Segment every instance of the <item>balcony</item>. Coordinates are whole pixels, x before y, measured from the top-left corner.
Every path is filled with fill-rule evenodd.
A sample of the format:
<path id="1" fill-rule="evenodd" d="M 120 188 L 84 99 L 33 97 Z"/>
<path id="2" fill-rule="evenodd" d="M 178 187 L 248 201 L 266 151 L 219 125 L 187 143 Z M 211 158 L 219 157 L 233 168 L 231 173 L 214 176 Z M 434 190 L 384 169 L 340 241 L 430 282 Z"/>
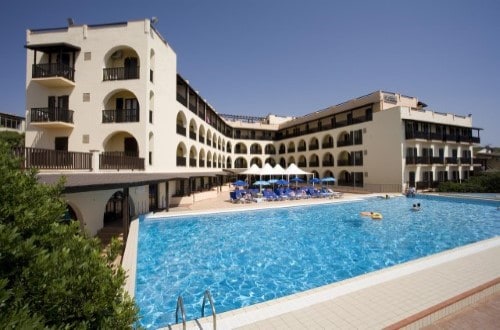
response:
<path id="1" fill-rule="evenodd" d="M 309 144 L 309 149 L 310 151 L 314 150 L 318 150 L 319 149 L 319 145 L 317 144 L 311 144 L 310 146 Z"/>
<path id="2" fill-rule="evenodd" d="M 66 64 L 58 63 L 46 63 L 44 64 L 32 64 L 32 78 L 38 83 L 47 87 L 71 87 L 75 86 L 74 77 L 75 69 Z"/>
<path id="3" fill-rule="evenodd" d="M 92 153 L 74 152 L 34 148 L 23 148 L 14 148 L 14 155 L 23 159 L 21 166 L 26 169 L 30 168 L 43 169 L 66 170 L 92 170 Z"/>
<path id="4" fill-rule="evenodd" d="M 349 139 L 347 140 L 341 140 L 337 141 L 337 147 L 351 146 L 353 145 L 353 141 Z"/>
<path id="5" fill-rule="evenodd" d="M 310 163 L 309 161 L 309 167 L 319 167 L 319 162 L 315 161 L 311 161 Z"/>
<path id="6" fill-rule="evenodd" d="M 186 157 L 177 156 L 176 159 L 176 164 L 177 166 L 181 166 L 185 167 L 186 165 Z"/>
<path id="7" fill-rule="evenodd" d="M 325 167 L 335 166 L 334 165 L 334 164 L 333 160 L 323 160 L 322 162 L 322 166 Z"/>
<path id="8" fill-rule="evenodd" d="M 196 158 L 190 158 L 189 161 L 189 166 L 192 167 L 196 167 L 197 162 Z"/>
<path id="9" fill-rule="evenodd" d="M 186 128 L 178 124 L 176 126 L 176 130 L 177 134 L 181 135 L 186 136 Z"/>
<path id="10" fill-rule="evenodd" d="M 298 149 L 297 147 L 298 152 L 306 151 L 306 146 L 305 145 L 303 146 L 298 146 Z"/>
<path id="11" fill-rule="evenodd" d="M 197 141 L 196 140 L 196 133 L 192 131 L 190 131 L 189 134 L 190 139 Z"/>
<path id="12" fill-rule="evenodd" d="M 62 108 L 32 108 L 30 112 L 30 121 L 33 126 L 41 127 L 56 128 L 70 128 L 74 127 L 73 120 L 73 115 L 74 111 Z"/>
<path id="13" fill-rule="evenodd" d="M 334 146 L 333 142 L 326 142 L 322 144 L 322 149 L 324 149 L 333 148 Z"/>
<path id="14" fill-rule="evenodd" d="M 203 136 L 199 136 L 199 139 L 198 139 L 200 143 L 205 143 L 205 138 Z"/>
<path id="15" fill-rule="evenodd" d="M 140 74 L 140 70 L 139 66 L 136 67 L 126 67 L 104 68 L 103 71 L 103 81 L 128 80 L 131 79 L 139 79 Z"/>
<path id="16" fill-rule="evenodd" d="M 139 109 L 120 109 L 116 110 L 102 110 L 102 123 L 122 123 L 139 122 Z"/>
<path id="17" fill-rule="evenodd" d="M 460 157 L 460 164 L 463 165 L 473 165 L 472 158 L 468 157 Z"/>
<path id="18" fill-rule="evenodd" d="M 454 165 L 458 164 L 458 158 L 456 157 L 446 157 L 445 160 L 446 160 L 446 164 L 456 164 Z"/>
<path id="19" fill-rule="evenodd" d="M 145 170 L 145 159 L 134 156 L 127 155 L 125 152 L 102 152 L 99 156 L 99 169 L 110 170 L 114 169 L 118 170 L 122 169 L 135 170 Z"/>

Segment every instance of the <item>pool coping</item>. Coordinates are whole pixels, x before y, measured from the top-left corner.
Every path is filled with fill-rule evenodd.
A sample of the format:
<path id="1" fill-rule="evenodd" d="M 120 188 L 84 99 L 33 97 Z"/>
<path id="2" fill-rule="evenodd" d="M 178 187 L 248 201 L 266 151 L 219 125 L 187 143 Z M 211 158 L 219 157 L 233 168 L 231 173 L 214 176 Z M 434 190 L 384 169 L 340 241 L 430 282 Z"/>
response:
<path id="1" fill-rule="evenodd" d="M 403 278 L 426 270 L 443 268 L 447 263 L 464 260 L 467 264 L 467 259 L 473 259 L 493 249 L 497 249 L 500 254 L 500 236 L 411 261 L 342 281 L 254 305 L 218 314 L 217 319 L 218 328 L 232 328 L 249 326 L 262 327 L 264 322 L 266 327 L 281 319 L 283 315 L 292 314 L 300 314 L 311 307 L 358 295 L 365 290 L 380 286 L 390 285 L 399 281 Z M 124 256 L 123 266 L 128 275 L 126 289 L 133 296 L 135 292 L 135 269 L 137 257 L 138 223 L 137 219 L 132 222 L 127 247 Z M 434 303 L 416 308 L 408 308 L 411 312 L 404 314 L 389 313 L 389 317 L 377 322 L 375 327 L 387 327 L 407 320 L 412 320 L 418 315 L 462 293 L 488 282 L 476 283 L 467 289 L 456 292 L 452 295 L 439 297 Z M 187 322 L 188 328 L 212 328 L 212 316 Z M 214 210 L 210 212 L 185 212 L 168 215 L 170 217 L 199 214 L 205 214 L 215 212 L 220 214 L 221 210 Z M 500 278 L 500 262 L 497 261 L 494 266 L 499 269 L 494 271 L 494 278 L 490 279 Z M 246 210 L 255 210 L 255 208 L 222 210 L 228 212 L 236 212 Z M 349 323 L 343 323 L 348 327 L 368 325 L 368 323 L 357 324 Z M 294 327 L 307 328 L 299 319 Z M 180 328 L 181 324 L 168 326 L 170 328 Z M 283 322 L 281 326 L 293 327 L 294 326 Z M 165 219 L 165 213 L 157 216 Z M 316 328 L 322 320 L 316 320 Z M 281 207 L 290 207 L 290 205 L 285 205 Z M 341 328 L 342 323 L 336 325 Z M 273 204 L 272 208 L 279 207 Z M 370 295 L 366 299 L 371 300 Z M 153 214 L 152 218 L 156 218 Z"/>

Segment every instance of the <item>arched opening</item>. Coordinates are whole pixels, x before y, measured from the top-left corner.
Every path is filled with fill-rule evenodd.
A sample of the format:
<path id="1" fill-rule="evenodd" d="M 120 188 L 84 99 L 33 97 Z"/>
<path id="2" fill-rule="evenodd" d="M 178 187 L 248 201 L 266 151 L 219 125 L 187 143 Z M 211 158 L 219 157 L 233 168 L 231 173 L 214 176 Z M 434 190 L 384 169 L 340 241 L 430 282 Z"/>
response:
<path id="1" fill-rule="evenodd" d="M 307 149 L 305 140 L 301 139 L 299 142 L 298 146 L 298 150 L 299 152 L 303 151 L 307 151 L 305 150 Z"/>
<path id="2" fill-rule="evenodd" d="M 243 157 L 237 157 L 235 161 L 235 168 L 248 168 L 248 165 L 246 159 Z"/>
<path id="3" fill-rule="evenodd" d="M 241 143 L 237 143 L 235 147 L 235 153 L 238 154 L 247 154 L 247 148 L 245 144 L 240 142 Z"/>
<path id="4" fill-rule="evenodd" d="M 348 131 L 344 131 L 340 133 L 339 132 L 337 139 L 337 147 L 339 147 L 348 146 L 353 144 L 351 136 Z"/>
<path id="5" fill-rule="evenodd" d="M 134 49 L 127 46 L 119 46 L 113 48 L 107 52 L 104 59 L 105 67 L 103 70 L 103 81 L 123 80 L 134 79 L 138 79 L 140 75 L 140 65 L 138 53 Z"/>
<path id="6" fill-rule="evenodd" d="M 189 136 L 192 140 L 196 141 L 196 135 L 197 127 L 196 123 L 194 119 L 192 119 L 190 120 L 189 129 Z"/>
<path id="7" fill-rule="evenodd" d="M 330 167 L 334 166 L 334 158 L 332 154 L 330 153 L 326 153 L 323 157 L 322 162 L 322 166 L 325 167 L 331 166 Z"/>
<path id="8" fill-rule="evenodd" d="M 201 149 L 199 153 L 199 167 L 205 167 L 205 153 L 204 149 Z"/>
<path id="9" fill-rule="evenodd" d="M 307 167 L 307 162 L 305 156 L 301 155 L 303 156 L 300 156 L 298 160 L 298 165 L 296 166 L 301 167 Z"/>
<path id="10" fill-rule="evenodd" d="M 332 148 L 334 147 L 334 141 L 332 136 L 328 134 L 324 136 L 322 142 L 322 147 L 323 149 Z"/>
<path id="11" fill-rule="evenodd" d="M 198 137 L 198 141 L 201 143 L 205 143 L 205 129 L 203 125 L 200 125 L 199 130 Z"/>
<path id="12" fill-rule="evenodd" d="M 251 165 L 255 164 L 261 168 L 262 168 L 262 162 L 260 158 L 256 157 L 252 158 L 250 162 L 250 166 L 253 166 Z"/>
<path id="13" fill-rule="evenodd" d="M 233 152 L 232 151 L 232 145 L 230 141 L 228 141 L 226 147 L 226 151 L 229 153 Z"/>
<path id="14" fill-rule="evenodd" d="M 186 156 L 187 150 L 185 145 L 182 142 L 178 144 L 176 151 L 176 166 L 186 166 Z"/>
<path id="15" fill-rule="evenodd" d="M 116 156 L 139 157 L 139 150 L 137 141 L 131 134 L 127 132 L 120 131 L 114 133 L 105 139 L 103 147 L 105 155 L 110 156 Z"/>
<path id="16" fill-rule="evenodd" d="M 148 162 L 151 167 L 153 164 L 154 146 L 154 136 L 153 132 L 150 132 L 149 135 L 149 143 Z"/>
<path id="17" fill-rule="evenodd" d="M 105 98 L 104 106 L 104 110 L 102 110 L 102 123 L 120 123 L 139 122 L 140 116 L 140 109 L 138 100 L 135 94 L 128 90 L 122 90 L 116 90 Z"/>
<path id="18" fill-rule="evenodd" d="M 318 155 L 314 154 L 313 153 L 310 157 L 309 162 L 309 167 L 319 167 L 319 159 Z"/>
<path id="19" fill-rule="evenodd" d="M 195 147 L 193 145 L 190 149 L 189 158 L 189 167 L 197 167 L 197 151 Z"/>
<path id="20" fill-rule="evenodd" d="M 276 150 L 273 144 L 267 144 L 265 147 L 265 154 L 268 155 L 274 155 L 276 154 Z"/>
<path id="21" fill-rule="evenodd" d="M 107 203 L 105 209 L 103 221 L 103 227 L 123 227 L 123 216 L 124 208 L 123 210 L 124 202 L 124 193 L 121 191 L 116 191 L 110 198 Z"/>
<path id="22" fill-rule="evenodd" d="M 314 137 L 310 139 L 309 146 L 309 150 L 315 150 L 319 149 L 319 143 L 317 138 L 315 137 Z"/>
<path id="23" fill-rule="evenodd" d="M 270 165 L 274 167 L 276 164 L 276 162 L 274 158 L 270 157 L 269 156 L 266 160 L 265 158 L 265 163 L 269 163 Z"/>
<path id="24" fill-rule="evenodd" d="M 286 161 L 284 157 L 281 157 L 279 163 L 281 166 L 281 167 L 286 168 L 287 166 Z"/>
<path id="25" fill-rule="evenodd" d="M 250 154 L 254 154 L 254 155 L 258 154 L 258 155 L 262 154 L 262 148 L 259 144 L 255 143 L 253 143 L 250 147 Z"/>
<path id="26" fill-rule="evenodd" d="M 290 156 L 288 160 L 288 166 L 293 163 L 295 164 L 296 163 L 295 158 L 294 156 Z"/>
<path id="27" fill-rule="evenodd" d="M 288 148 L 288 153 L 291 153 L 296 151 L 295 146 L 295 144 L 292 140 L 290 143 L 289 141 Z"/>
<path id="28" fill-rule="evenodd" d="M 286 153 L 286 148 L 284 143 L 281 143 L 279 146 L 279 154 L 282 154 Z"/>
<path id="29" fill-rule="evenodd" d="M 232 167 L 232 160 L 230 156 L 228 156 L 226 160 L 226 168 L 231 169 Z"/>
<path id="30" fill-rule="evenodd" d="M 153 123 L 154 112 L 155 106 L 154 92 L 152 91 L 150 91 L 149 108 L 149 123 Z"/>
<path id="31" fill-rule="evenodd" d="M 213 152 L 209 151 L 207 153 L 207 168 L 211 168 L 212 166 L 212 153 Z"/>
<path id="32" fill-rule="evenodd" d="M 351 159 L 349 152 L 345 151 L 343 151 L 339 154 L 337 162 L 337 166 L 348 166 L 350 163 L 350 157 Z"/>
<path id="33" fill-rule="evenodd" d="M 185 114 L 181 111 L 179 111 L 176 118 L 176 130 L 177 134 L 184 136 L 186 136 L 186 130 L 187 120 Z"/>

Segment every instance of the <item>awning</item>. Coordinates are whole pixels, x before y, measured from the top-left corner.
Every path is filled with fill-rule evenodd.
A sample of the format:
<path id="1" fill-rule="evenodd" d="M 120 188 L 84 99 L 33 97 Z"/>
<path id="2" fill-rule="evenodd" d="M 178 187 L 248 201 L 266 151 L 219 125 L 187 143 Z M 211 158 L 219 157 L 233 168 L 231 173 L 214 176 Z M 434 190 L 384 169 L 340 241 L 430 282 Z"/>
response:
<path id="1" fill-rule="evenodd" d="M 33 50 L 40 51 L 46 53 L 52 53 L 61 51 L 66 52 L 70 52 L 79 51 L 82 49 L 79 47 L 71 44 L 65 43 L 49 43 L 45 44 L 25 45 L 25 48 Z"/>

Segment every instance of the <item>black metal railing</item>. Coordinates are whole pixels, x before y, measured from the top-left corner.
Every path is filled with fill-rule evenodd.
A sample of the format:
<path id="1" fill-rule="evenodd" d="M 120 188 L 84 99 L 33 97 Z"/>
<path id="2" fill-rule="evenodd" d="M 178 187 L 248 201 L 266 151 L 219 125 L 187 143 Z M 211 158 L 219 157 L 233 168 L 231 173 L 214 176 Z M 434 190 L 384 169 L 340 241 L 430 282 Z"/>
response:
<path id="1" fill-rule="evenodd" d="M 92 169 L 92 154 L 90 153 L 53 150 L 36 148 L 21 147 L 19 148 L 14 148 L 13 151 L 15 156 L 22 158 L 21 167 L 25 169 L 29 168 L 46 169 L 90 170 Z"/>
<path id="2" fill-rule="evenodd" d="M 327 143 L 323 143 L 322 146 L 323 149 L 332 148 L 334 147 L 334 143 L 332 142 L 325 142 Z"/>
<path id="3" fill-rule="evenodd" d="M 33 64 L 32 69 L 32 78 L 41 78 L 58 77 L 62 77 L 72 81 L 74 81 L 74 76 L 75 70 L 70 66 L 66 64 L 58 63 L 47 63 L 43 64 Z"/>
<path id="4" fill-rule="evenodd" d="M 297 150 L 300 152 L 302 151 L 306 151 L 306 146 L 305 145 L 303 146 L 298 146 Z"/>
<path id="5" fill-rule="evenodd" d="M 309 145 L 309 149 L 310 151 L 313 150 L 317 150 L 319 149 L 319 145 L 317 144 L 311 144 L 313 145 Z"/>
<path id="6" fill-rule="evenodd" d="M 186 166 L 186 157 L 177 156 L 176 159 L 176 165 L 179 166 Z"/>
<path id="7" fill-rule="evenodd" d="M 186 136 L 186 128 L 178 124 L 176 126 L 176 130 L 177 134 L 179 134 L 185 136 Z"/>
<path id="8" fill-rule="evenodd" d="M 145 166 L 145 162 L 144 158 L 139 157 L 130 155 L 124 152 L 102 152 L 99 156 L 99 169 L 114 169 L 118 170 L 122 169 L 137 170 L 144 170 Z"/>
<path id="9" fill-rule="evenodd" d="M 189 161 L 189 166 L 192 167 L 196 167 L 197 162 L 196 158 L 190 158 Z"/>
<path id="10" fill-rule="evenodd" d="M 203 136 L 199 136 L 199 139 L 198 139 L 200 143 L 205 143 L 205 138 Z"/>
<path id="11" fill-rule="evenodd" d="M 114 109 L 110 110 L 102 110 L 102 123 L 120 123 L 139 122 L 139 109 Z"/>
<path id="12" fill-rule="evenodd" d="M 137 67 L 126 67 L 104 68 L 103 71 L 103 81 L 125 80 L 132 79 L 138 79 L 140 74 L 140 70 L 138 65 Z"/>
<path id="13" fill-rule="evenodd" d="M 196 140 L 196 133 L 192 131 L 189 132 L 189 136 L 192 140 Z"/>
<path id="14" fill-rule="evenodd" d="M 334 166 L 334 164 L 333 160 L 323 160 L 322 162 L 322 166 L 324 167 L 329 166 Z"/>
<path id="15" fill-rule="evenodd" d="M 349 139 L 347 140 L 338 140 L 337 143 L 337 147 L 341 147 L 354 145 L 353 144 L 353 140 Z"/>
<path id="16" fill-rule="evenodd" d="M 73 123 L 73 115 L 74 111 L 63 108 L 31 108 L 30 115 L 30 122 L 60 122 Z"/>

